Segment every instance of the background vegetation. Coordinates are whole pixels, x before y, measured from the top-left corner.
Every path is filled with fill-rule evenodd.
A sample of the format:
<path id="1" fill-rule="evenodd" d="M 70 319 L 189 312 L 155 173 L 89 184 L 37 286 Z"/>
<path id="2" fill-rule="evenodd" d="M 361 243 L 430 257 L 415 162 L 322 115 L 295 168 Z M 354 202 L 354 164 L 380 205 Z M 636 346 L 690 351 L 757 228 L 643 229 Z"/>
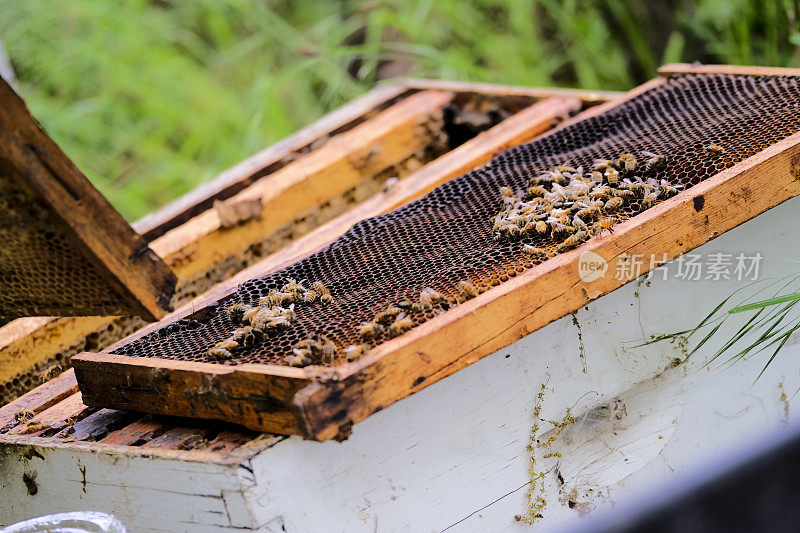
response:
<path id="1" fill-rule="evenodd" d="M 23 95 L 53 137 L 127 218 L 134 220 L 386 79 L 401 75 L 544 86 L 554 85 L 598 89 L 627 89 L 653 76 L 659 64 L 676 60 L 798 67 L 800 0 L 501 0 L 318 1 L 210 0 L 26 0 L 0 5 L 0 38 L 10 57 Z"/>

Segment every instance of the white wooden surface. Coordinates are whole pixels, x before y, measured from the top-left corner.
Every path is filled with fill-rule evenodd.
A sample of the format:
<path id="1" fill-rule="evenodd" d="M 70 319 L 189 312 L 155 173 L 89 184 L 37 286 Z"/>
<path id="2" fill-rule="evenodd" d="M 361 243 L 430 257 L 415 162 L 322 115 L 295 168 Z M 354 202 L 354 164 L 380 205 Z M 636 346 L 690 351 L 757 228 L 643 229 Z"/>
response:
<path id="1" fill-rule="evenodd" d="M 730 366 L 703 366 L 705 350 L 688 364 L 670 369 L 672 358 L 682 355 L 679 347 L 668 344 L 633 349 L 644 337 L 691 327 L 742 283 L 731 281 L 685 281 L 638 280 L 570 315 L 356 425 L 348 442 L 315 443 L 295 438 L 285 439 L 240 465 L 220 465 L 141 457 L 122 457 L 76 449 L 36 449 L 41 458 L 18 446 L 0 448 L 0 523 L 9 523 L 40 514 L 79 509 L 112 512 L 133 530 L 202 531 L 477 531 L 524 530 L 513 515 L 525 513 L 529 454 L 526 448 L 533 423 L 532 412 L 541 384 L 546 383 L 541 418 L 561 421 L 569 407 L 576 419 L 550 447 L 562 457 L 538 458 L 537 465 L 546 471 L 544 497 L 548 503 L 534 529 L 544 530 L 581 519 L 582 514 L 620 502 L 635 493 L 686 473 L 717 454 L 784 425 L 794 414 L 790 398 L 800 384 L 800 363 L 796 339 L 755 384 L 764 356 Z M 762 253 L 762 276 L 798 275 L 800 241 L 795 220 L 800 200 L 794 199 L 701 247 L 695 253 Z M 36 470 L 37 495 L 29 496 L 22 475 Z M 580 359 L 582 341 L 586 372 Z M 553 427 L 541 422 L 543 433 Z"/>

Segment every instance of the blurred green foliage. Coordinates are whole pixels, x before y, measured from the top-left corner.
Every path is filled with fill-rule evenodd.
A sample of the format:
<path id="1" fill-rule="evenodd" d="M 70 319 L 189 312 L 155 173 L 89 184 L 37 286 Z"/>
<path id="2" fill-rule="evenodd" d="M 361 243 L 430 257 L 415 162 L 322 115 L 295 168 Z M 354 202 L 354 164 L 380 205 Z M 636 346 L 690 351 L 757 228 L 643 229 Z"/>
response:
<path id="1" fill-rule="evenodd" d="M 798 0 L 506 0 L 502 1 L 426 0 L 347 1 L 181 0 L 26 0 L 4 2 L 0 8 L 0 38 L 11 58 L 23 96 L 57 142 L 126 217 L 136 219 L 381 82 L 400 75 L 543 86 L 555 85 L 597 89 L 627 89 L 653 76 L 659 63 L 693 61 L 798 67 Z"/>

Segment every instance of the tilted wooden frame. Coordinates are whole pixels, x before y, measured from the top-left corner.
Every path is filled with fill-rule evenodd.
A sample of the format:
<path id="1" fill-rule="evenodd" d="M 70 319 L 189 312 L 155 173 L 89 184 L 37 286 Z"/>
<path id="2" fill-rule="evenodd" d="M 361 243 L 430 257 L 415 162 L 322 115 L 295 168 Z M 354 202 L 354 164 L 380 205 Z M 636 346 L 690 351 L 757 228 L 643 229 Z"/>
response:
<path id="1" fill-rule="evenodd" d="M 48 214 L 47 224 L 53 234 L 63 234 L 69 241 L 66 245 L 75 256 L 86 259 L 86 264 L 74 265 L 74 270 L 53 275 L 48 281 L 48 294 L 38 302 L 18 295 L 14 301 L 0 308 L 0 316 L 6 319 L 34 315 L 55 315 L 84 316 L 109 314 L 109 307 L 89 300 L 67 301 L 54 290 L 74 280 L 71 276 L 83 269 L 94 269 L 105 283 L 108 292 L 120 295 L 120 301 L 112 307 L 121 314 L 137 315 L 150 321 L 163 317 L 169 308 L 176 281 L 174 274 L 80 171 L 52 140 L 29 112 L 23 100 L 4 80 L 0 79 L 0 165 L 3 169 L 4 186 L 19 193 L 33 204 L 42 205 Z M 3 276 L 25 276 L 10 263 L 0 276 L 0 292 L 5 290 Z M 39 258 L 58 257 L 59 251 L 44 246 L 33 251 Z M 14 228 L 13 235 L 27 231 L 26 227 Z M 25 239 L 29 245 L 40 241 Z M 23 211 L 28 206 L 13 206 Z"/>
<path id="2" fill-rule="evenodd" d="M 73 360 L 85 403 L 152 412 L 229 420 L 257 430 L 301 435 L 314 439 L 346 438 L 352 424 L 498 350 L 628 282 L 611 276 L 589 283 L 580 280 L 577 257 L 589 249 L 610 262 L 624 254 L 645 254 L 655 251 L 672 259 L 800 193 L 800 134 L 795 134 L 672 198 L 616 226 L 614 234 L 593 239 L 577 249 L 555 257 L 417 327 L 403 335 L 374 348 L 362 360 L 324 369 L 312 368 L 300 369 L 267 365 L 225 366 L 113 355 L 113 347 L 101 354 L 84 353 Z M 601 113 L 665 81 L 658 78 L 628 93 L 624 98 L 593 108 L 573 120 Z M 146 328 L 119 344 L 127 343 L 163 326 L 163 322 Z M 247 271 L 250 277 L 281 267 L 278 263 Z M 800 71 L 762 69 L 757 73 L 800 75 Z M 213 301 L 236 286 L 231 283 L 208 296 Z M 192 312 L 186 310 L 169 318 L 171 322 Z M 718 72 L 705 65 L 700 72 Z M 692 72 L 691 67 L 680 66 L 682 72 Z M 734 67 L 719 70 L 734 73 Z M 308 254 L 315 248 L 308 242 Z M 650 268 L 644 264 L 642 274 Z"/>

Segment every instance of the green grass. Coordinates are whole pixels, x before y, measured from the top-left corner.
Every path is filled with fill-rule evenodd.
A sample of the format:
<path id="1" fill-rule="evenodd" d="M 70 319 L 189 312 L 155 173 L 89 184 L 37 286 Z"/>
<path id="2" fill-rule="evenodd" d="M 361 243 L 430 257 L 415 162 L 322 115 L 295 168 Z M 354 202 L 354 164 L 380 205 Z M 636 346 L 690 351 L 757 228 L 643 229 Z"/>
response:
<path id="1" fill-rule="evenodd" d="M 114 2 L 91 0 L 25 0 L 0 6 L 0 37 L 14 64 L 22 94 L 53 137 L 127 218 L 135 219 L 209 179 L 226 168 L 373 87 L 379 81 L 399 75 L 545 86 L 557 85 L 597 89 L 627 89 L 653 76 L 658 65 L 672 60 L 798 66 L 798 0 L 668 0 L 641 2 L 630 0 L 506 0 L 502 2 L 442 0 L 349 2 L 234 0 L 130 0 Z"/>

